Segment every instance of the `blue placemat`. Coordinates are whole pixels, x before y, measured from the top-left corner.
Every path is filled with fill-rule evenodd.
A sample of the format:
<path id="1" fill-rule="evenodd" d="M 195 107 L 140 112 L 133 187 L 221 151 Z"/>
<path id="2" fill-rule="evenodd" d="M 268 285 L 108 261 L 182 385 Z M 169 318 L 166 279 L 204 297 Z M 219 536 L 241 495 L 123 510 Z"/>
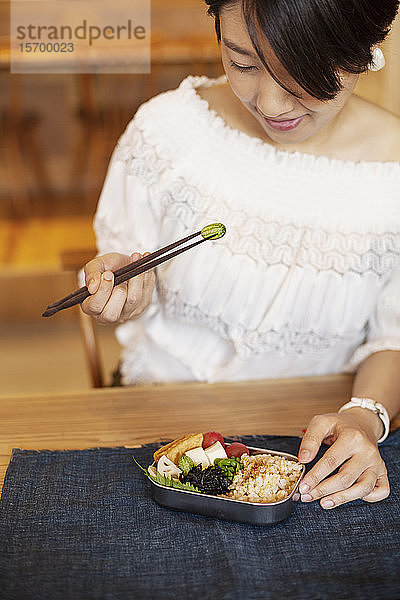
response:
<path id="1" fill-rule="evenodd" d="M 133 463 L 132 453 L 143 466 L 149 464 L 157 443 L 137 449 L 113 448 L 60 452 L 15 450 L 7 472 L 0 507 L 0 600 L 89 600 L 176 599 L 227 600 L 240 599 L 280 600 L 286 598 L 301 600 L 365 600 L 398 599 L 400 595 L 400 471 L 399 464 L 400 430 L 396 430 L 382 446 L 381 451 L 388 468 L 392 488 L 391 496 L 376 505 L 358 501 L 325 512 L 317 503 L 305 504 L 297 503 L 288 521 L 272 526 L 258 527 L 177 512 L 160 507 L 151 499 L 149 482 Z M 246 444 L 296 453 L 300 443 L 299 438 L 262 436 L 242 437 Z"/>

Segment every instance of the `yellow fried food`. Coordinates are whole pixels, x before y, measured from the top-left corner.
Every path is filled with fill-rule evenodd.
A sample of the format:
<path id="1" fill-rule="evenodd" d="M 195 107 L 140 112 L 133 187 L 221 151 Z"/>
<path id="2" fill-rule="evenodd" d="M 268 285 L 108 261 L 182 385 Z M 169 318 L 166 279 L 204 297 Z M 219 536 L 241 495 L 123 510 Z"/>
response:
<path id="1" fill-rule="evenodd" d="M 196 434 L 190 434 L 179 439 L 173 441 L 157 450 L 153 456 L 157 463 L 161 456 L 165 455 L 172 461 L 177 464 L 181 456 L 186 452 L 194 448 L 202 446 L 203 438 L 203 433 L 198 433 Z"/>

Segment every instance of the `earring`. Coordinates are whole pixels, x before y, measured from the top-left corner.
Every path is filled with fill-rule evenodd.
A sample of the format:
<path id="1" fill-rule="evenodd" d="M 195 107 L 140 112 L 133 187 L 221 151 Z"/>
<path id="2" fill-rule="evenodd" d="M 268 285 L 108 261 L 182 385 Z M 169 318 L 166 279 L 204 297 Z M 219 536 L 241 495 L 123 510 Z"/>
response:
<path id="1" fill-rule="evenodd" d="M 372 60 L 369 66 L 369 70 L 374 71 L 378 71 L 385 67 L 386 62 L 385 59 L 384 55 L 382 51 L 379 47 L 377 47 L 373 50 L 372 55 Z"/>

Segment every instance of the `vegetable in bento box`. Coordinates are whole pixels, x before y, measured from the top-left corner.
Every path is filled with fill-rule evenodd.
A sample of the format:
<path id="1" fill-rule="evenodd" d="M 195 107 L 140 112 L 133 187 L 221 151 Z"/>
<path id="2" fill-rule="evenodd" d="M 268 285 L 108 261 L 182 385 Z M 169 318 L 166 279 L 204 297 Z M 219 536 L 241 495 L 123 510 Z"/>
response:
<path id="1" fill-rule="evenodd" d="M 139 465 L 149 478 L 161 485 L 189 491 L 195 491 L 208 494 L 225 494 L 229 489 L 234 477 L 241 469 L 241 465 L 239 456 L 244 453 L 249 453 L 248 449 L 242 444 L 236 442 L 225 447 L 224 438 L 219 432 L 211 431 L 204 434 L 190 434 L 164 445 L 154 453 L 155 464 L 149 466 L 147 470 Z"/>
<path id="2" fill-rule="evenodd" d="M 195 466 L 193 461 L 190 457 L 185 454 L 179 459 L 178 466 L 181 470 L 184 475 L 188 475 L 186 474 Z"/>
<path id="3" fill-rule="evenodd" d="M 220 433 L 213 431 L 203 434 L 203 441 L 202 446 L 204 449 L 208 448 L 218 441 L 220 442 L 223 447 L 224 443 L 224 439 L 223 437 Z"/>
<path id="4" fill-rule="evenodd" d="M 196 487 L 203 493 L 217 495 L 226 493 L 229 489 L 232 482 L 230 478 L 224 472 L 221 468 L 214 466 L 210 466 L 203 470 L 200 465 L 197 465 L 192 468 L 187 475 L 180 474 L 179 479 L 183 484 L 190 484 Z"/>
<path id="5" fill-rule="evenodd" d="M 226 447 L 226 453 L 229 458 L 234 457 L 239 457 L 245 454 L 249 455 L 250 454 L 248 448 L 243 444 L 239 442 L 234 442 Z"/>

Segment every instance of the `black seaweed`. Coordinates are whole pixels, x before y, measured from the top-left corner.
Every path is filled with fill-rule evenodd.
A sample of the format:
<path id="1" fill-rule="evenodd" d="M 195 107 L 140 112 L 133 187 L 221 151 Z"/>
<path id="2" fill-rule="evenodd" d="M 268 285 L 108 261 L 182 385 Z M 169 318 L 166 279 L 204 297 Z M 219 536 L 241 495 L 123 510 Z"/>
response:
<path id="1" fill-rule="evenodd" d="M 190 483 L 200 489 L 203 493 L 212 494 L 222 494 L 227 492 L 232 482 L 231 479 L 224 474 L 223 470 L 216 466 L 210 466 L 203 470 L 202 469 L 201 464 L 192 468 L 187 475 L 180 474 L 179 479 L 182 483 Z"/>

